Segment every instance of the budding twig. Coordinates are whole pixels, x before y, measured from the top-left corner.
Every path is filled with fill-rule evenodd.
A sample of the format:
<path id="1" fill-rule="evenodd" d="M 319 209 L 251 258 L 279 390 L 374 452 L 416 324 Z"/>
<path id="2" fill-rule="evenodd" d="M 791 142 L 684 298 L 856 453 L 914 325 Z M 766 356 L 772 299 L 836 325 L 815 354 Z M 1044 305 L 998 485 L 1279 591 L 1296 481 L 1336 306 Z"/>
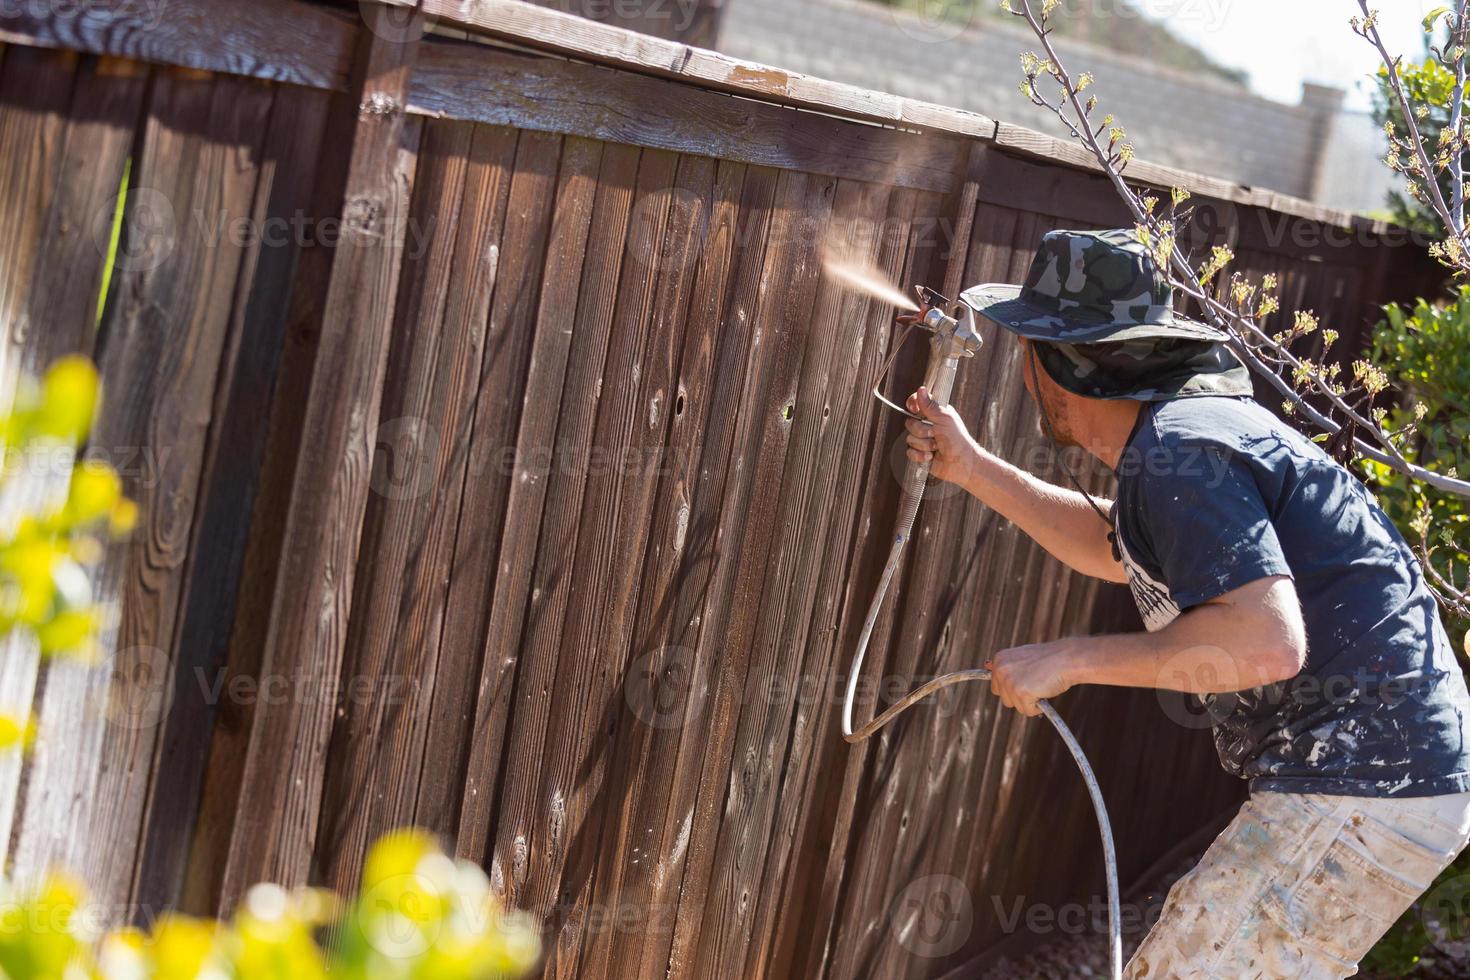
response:
<path id="1" fill-rule="evenodd" d="M 1046 0 L 1038 17 L 1030 0 L 1006 0 L 1001 7 L 1026 21 L 1041 45 L 1043 53 L 1022 55 L 1022 92 L 1031 102 L 1052 112 L 1071 135 L 1089 151 L 1132 214 L 1140 234 L 1166 270 L 1174 287 L 1195 301 L 1237 355 L 1285 398 L 1287 407 L 1335 439 L 1347 428 L 1353 451 L 1425 485 L 1470 500 L 1470 482 L 1411 463 L 1395 442 L 1405 431 L 1387 432 L 1381 423 L 1386 414 L 1373 406 L 1373 398 L 1388 386 L 1383 374 L 1366 361 L 1354 364 L 1354 392 L 1337 383 L 1337 364 L 1328 369 L 1298 357 L 1287 346 L 1316 327 L 1315 318 L 1298 319 L 1293 328 L 1273 337 L 1255 321 L 1278 311 L 1274 276 L 1264 281 L 1254 317 L 1247 313 L 1257 288 L 1239 277 L 1232 278 L 1226 302 L 1211 294 L 1209 285 L 1231 260 L 1228 248 L 1217 247 L 1206 264 L 1197 271 L 1179 245 L 1179 231 L 1190 212 L 1181 217 L 1178 210 L 1187 194 L 1175 188 L 1168 220 L 1153 214 L 1157 198 L 1142 199 L 1122 176 L 1134 152 L 1121 126 L 1109 115 L 1096 127 L 1092 122 L 1098 96 L 1081 97 L 1095 80 L 1086 72 L 1075 83 L 1051 41 L 1048 18 L 1056 3 Z M 1448 239 L 1435 254 L 1460 274 L 1470 274 L 1470 259 L 1465 224 L 1465 173 L 1463 158 L 1467 143 L 1463 105 L 1467 86 L 1466 43 L 1470 30 L 1470 0 L 1458 0 L 1444 54 L 1455 78 L 1447 149 L 1439 151 L 1440 163 L 1430 160 L 1394 57 L 1388 54 L 1365 0 L 1358 0 L 1367 19 L 1353 19 L 1353 29 L 1374 44 L 1384 61 L 1387 78 L 1404 114 L 1409 133 L 1408 146 L 1390 131 L 1392 144 L 1415 154 L 1414 172 L 1423 176 L 1423 193 L 1447 229 Z M 1425 537 L 1423 554 L 1433 587 L 1453 610 L 1470 616 L 1470 598 L 1429 566 L 1432 553 Z M 1064 98 L 1052 102 L 1036 86 L 1042 74 L 1052 77 Z M 1298 388 L 1304 385 L 1331 404 L 1328 414 L 1318 410 Z M 1446 170 L 1453 191 L 1447 203 L 1434 174 Z M 1331 417 L 1334 409 L 1345 421 Z M 1360 430 L 1372 441 L 1357 437 Z"/>

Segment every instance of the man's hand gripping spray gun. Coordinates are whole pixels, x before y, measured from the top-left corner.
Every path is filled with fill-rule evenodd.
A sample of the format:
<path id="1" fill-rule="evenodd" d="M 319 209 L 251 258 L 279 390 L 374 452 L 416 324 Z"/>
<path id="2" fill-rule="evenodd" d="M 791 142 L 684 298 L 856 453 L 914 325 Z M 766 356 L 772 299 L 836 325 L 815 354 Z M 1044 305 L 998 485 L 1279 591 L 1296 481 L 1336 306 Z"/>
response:
<path id="1" fill-rule="evenodd" d="M 853 729 L 853 706 L 866 652 L 885 597 L 900 564 L 903 551 L 911 535 L 930 472 L 930 463 L 909 462 L 904 474 L 904 490 L 889 556 L 862 628 L 848 677 L 843 712 L 843 737 L 849 744 L 865 740 L 919 701 L 948 686 L 969 681 L 988 681 L 992 674 L 986 669 L 967 669 L 946 674 L 921 685 L 859 728 Z M 932 333 L 925 384 L 937 405 L 950 403 L 961 359 L 972 358 L 984 344 L 976 329 L 975 312 L 965 304 L 955 304 L 923 286 L 916 288 L 922 306 L 916 315 L 900 319 L 907 327 L 881 371 L 872 393 L 886 406 L 912 418 L 913 414 L 886 398 L 880 390 L 909 333 L 917 327 Z M 1039 707 L 1061 736 L 1079 768 L 1094 805 L 1104 850 L 1108 894 L 1111 974 L 1114 980 L 1122 980 L 1120 899 L 1114 841 L 1105 804 L 1095 776 L 1075 736 L 1047 700 L 1041 700 Z"/>

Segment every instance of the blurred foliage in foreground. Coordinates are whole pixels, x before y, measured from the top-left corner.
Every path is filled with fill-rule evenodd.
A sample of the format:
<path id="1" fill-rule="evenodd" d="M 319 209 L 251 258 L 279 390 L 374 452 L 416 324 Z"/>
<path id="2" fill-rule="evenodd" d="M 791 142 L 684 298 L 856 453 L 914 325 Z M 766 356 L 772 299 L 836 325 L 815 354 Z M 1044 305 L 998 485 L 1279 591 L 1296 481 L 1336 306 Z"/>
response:
<path id="1" fill-rule="evenodd" d="M 129 928 L 101 936 L 92 924 L 106 913 L 91 909 L 80 885 L 66 877 L 55 876 L 32 892 L 0 894 L 0 969 L 8 980 L 323 980 L 486 980 L 525 976 L 539 961 L 539 938 L 525 917 L 503 913 L 480 867 L 448 858 L 425 832 L 405 829 L 382 838 L 368 854 L 359 897 L 348 902 L 320 889 L 285 890 L 272 884 L 253 887 L 230 923 L 167 914 L 147 933 Z"/>
<path id="2" fill-rule="evenodd" d="M 165 914 L 148 930 L 103 931 L 117 910 L 90 901 L 78 880 L 60 872 L 31 888 L 0 880 L 0 980 L 315 980 L 490 980 L 523 976 L 539 959 L 539 936 L 522 916 L 504 914 L 480 867 L 449 859 L 423 831 L 393 832 L 375 845 L 366 860 L 360 896 L 350 901 L 316 888 L 291 891 L 269 884 L 253 887 L 229 923 Z M 107 540 L 127 534 L 136 522 L 136 506 L 123 495 L 121 478 L 111 466 L 96 460 L 77 461 L 77 453 L 89 434 L 100 398 L 98 372 L 85 358 L 67 358 L 57 362 L 39 383 L 24 382 L 0 426 L 0 635 L 30 634 L 43 655 L 98 659 L 94 641 L 106 611 L 94 601 L 91 568 L 103 559 Z M 29 721 L 0 715 L 0 748 L 15 749 L 28 738 Z"/>
<path id="3" fill-rule="evenodd" d="M 100 461 L 76 462 L 77 450 L 87 438 L 100 397 L 96 369 L 85 358 L 67 357 L 55 363 L 40 382 L 25 380 L 6 413 L 0 416 L 0 596 L 0 638 L 20 630 L 33 637 L 41 654 L 95 659 L 94 639 L 105 611 L 95 603 L 89 569 L 102 559 L 107 539 L 128 534 L 136 520 L 136 507 L 123 496 L 121 479 L 112 467 Z M 29 721 L 23 717 L 0 715 L 0 749 L 12 748 L 29 738 Z"/>
<path id="4" fill-rule="evenodd" d="M 137 518 L 135 504 L 123 497 L 121 479 L 111 466 L 94 460 L 74 465 L 77 448 L 87 436 L 98 399 L 97 371 L 83 358 L 65 358 L 51 368 L 40 385 L 25 384 L 9 414 L 0 419 L 0 447 L 4 461 L 0 476 L 4 492 L 25 491 L 24 485 L 66 484 L 62 498 L 36 501 L 32 507 L 21 506 L 0 534 L 0 634 L 20 627 L 36 635 L 42 653 L 92 656 L 92 640 L 100 615 L 92 600 L 88 567 L 97 563 L 103 555 L 105 537 L 128 534 Z"/>

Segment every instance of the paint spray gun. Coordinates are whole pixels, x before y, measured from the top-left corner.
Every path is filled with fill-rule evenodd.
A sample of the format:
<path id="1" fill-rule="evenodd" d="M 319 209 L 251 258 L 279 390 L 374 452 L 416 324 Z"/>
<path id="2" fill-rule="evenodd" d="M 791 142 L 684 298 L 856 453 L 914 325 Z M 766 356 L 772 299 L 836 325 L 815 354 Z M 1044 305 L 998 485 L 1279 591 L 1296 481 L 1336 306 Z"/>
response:
<path id="1" fill-rule="evenodd" d="M 931 353 L 924 383 L 936 403 L 947 404 L 952 394 L 960 360 L 973 357 L 983 346 L 983 339 L 977 331 L 974 310 L 964 303 L 953 303 L 928 287 L 918 286 L 916 292 L 920 302 L 918 312 L 898 319 L 907 327 L 881 371 L 873 392 L 879 401 L 904 415 L 915 417 L 904 408 L 888 400 L 882 393 L 882 385 L 910 333 L 916 328 L 931 332 Z M 928 474 L 928 464 L 913 464 L 921 467 L 926 479 Z"/>
<path id="2" fill-rule="evenodd" d="M 843 738 L 851 744 L 867 739 L 913 705 L 947 686 L 970 681 L 990 681 L 991 672 L 980 668 L 955 671 L 928 681 L 882 711 L 858 729 L 853 726 L 853 708 L 866 651 L 885 597 L 900 564 L 902 552 L 910 539 L 932 464 L 909 461 L 904 475 L 904 490 L 888 558 L 862 628 L 847 680 L 842 723 Z M 921 305 L 913 315 L 898 318 L 906 328 L 879 374 L 872 394 L 886 406 L 910 418 L 920 418 L 884 396 L 881 389 L 909 334 L 917 328 L 932 333 L 924 384 L 936 404 L 943 406 L 950 402 L 961 360 L 973 357 L 984 344 L 976 328 L 975 311 L 966 304 L 954 304 L 934 291 L 922 286 L 915 288 Z M 1115 845 L 1105 804 L 1094 773 L 1073 733 L 1046 699 L 1041 700 L 1039 707 L 1061 736 L 1081 771 L 1096 813 L 1103 847 L 1109 905 L 1110 973 L 1117 980 L 1122 977 L 1121 912 Z"/>
<path id="3" fill-rule="evenodd" d="M 886 406 L 910 418 L 920 418 L 887 398 L 881 390 L 909 335 L 916 329 L 925 329 L 932 334 L 924 384 L 936 404 L 945 405 L 950 401 L 961 360 L 974 357 L 984 344 L 976 328 L 975 312 L 965 304 L 954 304 L 933 290 L 920 286 L 915 288 L 921 305 L 915 314 L 898 318 L 906 328 L 882 368 L 873 390 L 874 397 Z M 943 687 L 966 680 L 989 680 L 988 670 L 963 671 L 929 681 L 855 731 L 852 716 L 856 690 L 869 642 L 884 600 L 911 534 L 930 474 L 931 463 L 908 462 L 903 479 L 904 490 L 889 555 L 862 630 L 847 681 L 843 718 L 843 738 L 851 744 L 866 739 L 910 706 Z"/>

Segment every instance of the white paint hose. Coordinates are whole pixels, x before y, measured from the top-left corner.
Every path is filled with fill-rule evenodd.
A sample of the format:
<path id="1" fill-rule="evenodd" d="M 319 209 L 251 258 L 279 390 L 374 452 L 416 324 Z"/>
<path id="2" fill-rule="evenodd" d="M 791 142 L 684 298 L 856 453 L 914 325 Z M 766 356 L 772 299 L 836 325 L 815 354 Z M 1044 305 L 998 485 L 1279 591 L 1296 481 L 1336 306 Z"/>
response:
<path id="1" fill-rule="evenodd" d="M 888 559 L 865 620 L 847 680 L 843 714 L 843 738 L 851 744 L 867 739 L 916 703 L 945 687 L 969 681 L 990 681 L 990 670 L 968 669 L 950 673 L 924 683 L 858 729 L 853 729 L 853 706 L 867 648 L 885 598 L 912 532 L 929 476 L 930 464 L 909 463 L 905 475 L 903 496 Z M 1103 847 L 1109 912 L 1110 972 L 1114 980 L 1122 979 L 1121 910 L 1115 844 L 1106 807 L 1096 776 L 1075 736 L 1048 701 L 1042 699 L 1038 706 L 1063 740 L 1080 771 L 1095 810 Z M 925 383 L 934 401 L 942 406 L 950 401 L 960 358 L 970 356 L 980 347 L 969 315 L 961 322 L 932 309 L 921 322 L 936 333 Z M 879 388 L 903 341 L 901 337 L 878 380 Z M 880 402 L 895 407 L 874 388 Z"/>

